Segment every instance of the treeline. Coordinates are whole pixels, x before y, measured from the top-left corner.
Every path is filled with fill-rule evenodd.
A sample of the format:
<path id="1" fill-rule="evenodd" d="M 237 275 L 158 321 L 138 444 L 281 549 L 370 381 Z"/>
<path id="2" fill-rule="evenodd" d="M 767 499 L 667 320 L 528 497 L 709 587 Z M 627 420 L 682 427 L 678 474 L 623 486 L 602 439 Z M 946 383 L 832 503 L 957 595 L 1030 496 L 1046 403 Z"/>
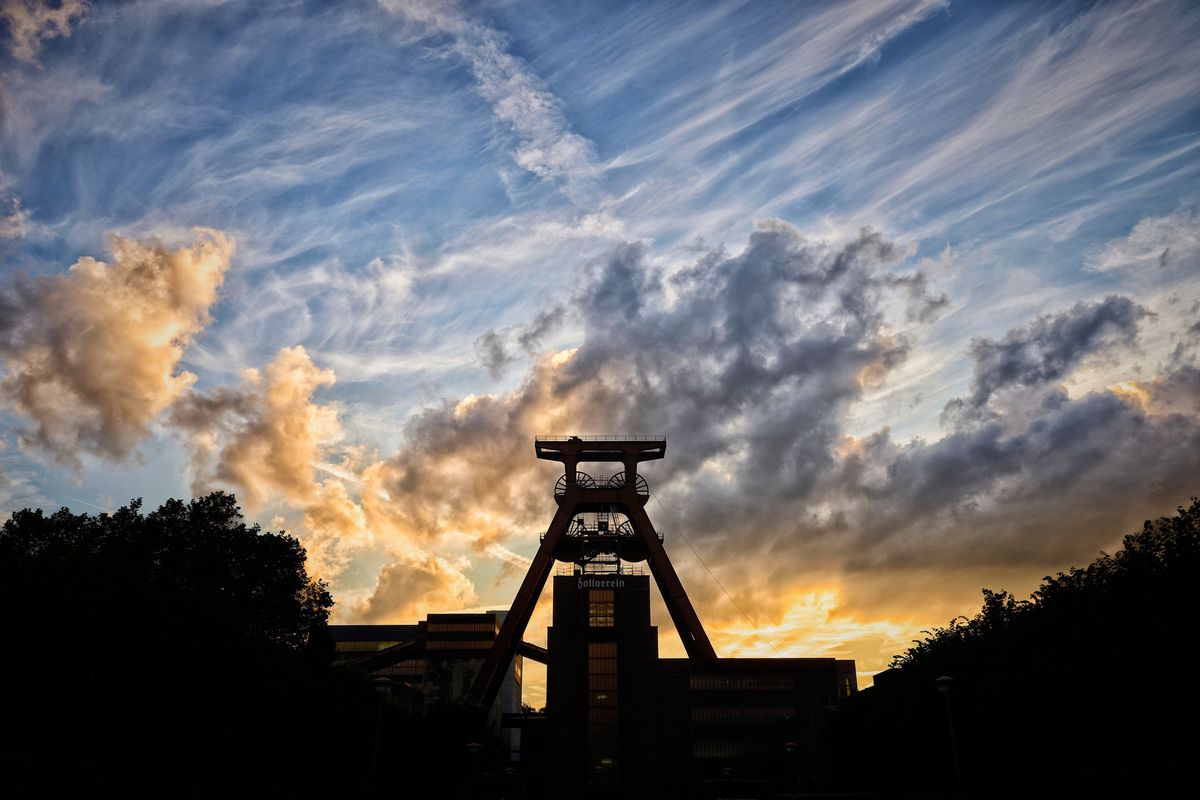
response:
<path id="1" fill-rule="evenodd" d="M 981 612 L 937 629 L 894 660 L 891 669 L 876 677 L 876 686 L 845 702 L 828 734 L 831 767 L 840 786 L 890 795 L 928 795 L 994 797 L 1141 795 L 1177 785 L 1189 772 L 1195 757 L 1194 721 L 1199 697 L 1192 673 L 1192 642 L 1200 612 L 1200 500 L 1171 517 L 1146 522 L 1142 530 L 1125 537 L 1120 551 L 1046 579 L 1029 600 L 1019 600 L 1007 592 L 985 590 Z M 939 692 L 937 678 L 954 678 L 947 692 Z"/>
<path id="2" fill-rule="evenodd" d="M 246 525 L 232 495 L 218 493 L 186 503 L 173 500 L 145 515 L 136 502 L 110 515 L 17 511 L 0 529 L 0 599 L 5 604 L 0 656 L 0 769 L 13 796 L 55 796 L 75 791 L 118 790 L 126 795 L 380 796 L 402 787 L 434 796 L 474 796 L 488 766 L 463 750 L 464 742 L 492 743 L 466 709 L 448 709 L 417 723 L 418 708 L 393 691 L 384 703 L 368 677 L 335 667 L 326 621 L 333 602 L 325 586 L 307 576 L 304 550 L 294 538 Z M 1028 601 L 985 589 L 981 612 L 930 632 L 876 679 L 876 686 L 844 702 L 823 742 L 824 784 L 878 796 L 1060 797 L 1162 794 L 1186 777 L 1195 754 L 1193 726 L 1200 698 L 1191 674 L 1191 641 L 1200 613 L 1200 499 L 1126 537 L 1119 552 L 1047 579 Z M 944 675 L 955 679 L 948 695 L 939 694 L 936 681 Z"/>
<path id="3" fill-rule="evenodd" d="M 0 760 L 12 796 L 60 796 L 68 791 L 114 789 L 125 795 L 190 796 L 244 795 L 254 789 L 270 796 L 349 796 L 367 767 L 375 721 L 375 697 L 369 681 L 332 668 L 332 645 L 326 625 L 332 600 L 325 586 L 305 573 L 305 551 L 294 538 L 246 525 L 232 495 L 217 493 L 185 503 L 173 499 L 147 515 L 136 501 L 114 513 L 93 516 L 25 510 L 15 513 L 0 529 L 0 594 L 4 606 L 3 657 L 0 661 Z"/>

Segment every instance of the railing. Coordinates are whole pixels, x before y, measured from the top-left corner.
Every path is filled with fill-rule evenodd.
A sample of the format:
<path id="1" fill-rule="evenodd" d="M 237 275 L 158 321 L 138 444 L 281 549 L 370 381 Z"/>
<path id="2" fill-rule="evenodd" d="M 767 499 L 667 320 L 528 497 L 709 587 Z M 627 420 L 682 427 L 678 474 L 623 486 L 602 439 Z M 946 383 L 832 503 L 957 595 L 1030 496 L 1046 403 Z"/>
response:
<path id="1" fill-rule="evenodd" d="M 567 531 L 567 536 L 577 537 L 585 535 L 589 537 L 594 536 L 625 537 L 636 537 L 636 534 L 630 522 L 626 522 L 614 529 L 607 531 L 601 531 L 596 528 L 582 528 L 574 527 Z M 664 534 L 660 531 L 656 531 L 656 537 L 660 543 L 664 540 Z M 543 541 L 548 532 L 543 532 L 539 537 L 539 541 Z"/>
<path id="2" fill-rule="evenodd" d="M 643 575 L 647 574 L 645 567 L 638 564 L 622 561 L 614 572 L 602 572 L 590 571 L 576 563 L 558 563 L 554 575 L 566 577 L 585 574 L 608 574 L 631 575 Z"/>
<path id="3" fill-rule="evenodd" d="M 588 442 L 646 441 L 654 441 L 665 440 L 664 436 L 638 434 L 630 435 L 588 435 L 565 434 L 561 435 L 535 435 L 535 441 L 561 441 L 576 440 Z"/>

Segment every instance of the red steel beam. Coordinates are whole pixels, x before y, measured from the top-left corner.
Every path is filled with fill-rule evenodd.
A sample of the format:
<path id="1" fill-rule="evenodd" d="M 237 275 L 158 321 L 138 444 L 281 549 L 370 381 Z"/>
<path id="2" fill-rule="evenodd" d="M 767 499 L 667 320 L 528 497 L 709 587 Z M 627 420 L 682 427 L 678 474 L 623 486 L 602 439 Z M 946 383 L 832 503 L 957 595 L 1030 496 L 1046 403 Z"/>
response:
<path id="1" fill-rule="evenodd" d="M 563 503 L 556 512 L 497 636 L 472 687 L 470 699 L 473 704 L 484 709 L 490 709 L 504 680 L 505 671 L 517 652 L 538 599 L 554 564 L 554 551 L 573 519 L 574 504 Z"/>
<path id="2" fill-rule="evenodd" d="M 710 661 L 717 660 L 717 655 L 688 597 L 644 508 L 637 506 L 626 508 L 634 528 L 642 536 L 649 553 L 648 561 L 652 575 L 662 595 L 689 658 Z"/>

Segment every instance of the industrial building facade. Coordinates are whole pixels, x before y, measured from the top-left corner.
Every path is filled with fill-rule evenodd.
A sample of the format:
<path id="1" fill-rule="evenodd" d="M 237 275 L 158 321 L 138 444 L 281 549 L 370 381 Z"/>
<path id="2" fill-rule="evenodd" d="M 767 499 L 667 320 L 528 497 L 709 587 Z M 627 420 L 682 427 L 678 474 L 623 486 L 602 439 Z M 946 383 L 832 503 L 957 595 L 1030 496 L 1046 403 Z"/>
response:
<path id="1" fill-rule="evenodd" d="M 432 614 L 416 624 L 386 625 L 332 625 L 330 629 L 334 640 L 336 661 L 391 680 L 399 699 L 412 707 L 414 713 L 423 713 L 443 706 L 465 704 L 487 652 L 492 648 L 506 611 Z M 499 691 L 488 710 L 491 723 L 498 728 L 503 715 L 520 713 L 524 654 L 518 651 L 510 662 Z M 529 646 L 526 651 L 542 661 L 542 649 Z"/>
<path id="2" fill-rule="evenodd" d="M 774 658 L 696 660 L 658 657 L 658 630 L 650 618 L 650 577 L 644 574 L 580 572 L 553 577 L 553 623 L 548 632 L 546 731 L 546 798 L 622 796 L 633 798 L 688 798 L 700 796 L 765 797 L 814 785 L 818 776 L 817 734 L 830 708 L 857 689 L 853 660 Z"/>
<path id="3" fill-rule="evenodd" d="M 826 658 L 718 658 L 645 512 L 649 490 L 636 465 L 665 455 L 665 440 L 654 437 L 539 437 L 534 447 L 538 457 L 563 462 L 565 471 L 554 491 L 558 509 L 508 613 L 434 615 L 413 626 L 334 626 L 340 652 L 356 666 L 393 677 L 421 693 L 428 707 L 459 701 L 487 710 L 493 725 L 537 733 L 522 739 L 508 734 L 513 762 L 523 765 L 522 796 L 554 798 L 627 798 L 768 797 L 816 786 L 820 776 L 819 729 L 838 701 L 857 690 L 854 661 Z M 518 714 L 523 655 L 546 663 L 547 701 L 543 715 Z M 688 657 L 659 658 L 658 629 L 650 619 L 651 579 L 657 584 Z M 545 650 L 522 641 L 534 606 L 556 562 L 560 565 L 552 584 L 553 615 Z M 577 469 L 580 462 L 619 462 L 623 469 L 607 479 L 597 479 Z"/>

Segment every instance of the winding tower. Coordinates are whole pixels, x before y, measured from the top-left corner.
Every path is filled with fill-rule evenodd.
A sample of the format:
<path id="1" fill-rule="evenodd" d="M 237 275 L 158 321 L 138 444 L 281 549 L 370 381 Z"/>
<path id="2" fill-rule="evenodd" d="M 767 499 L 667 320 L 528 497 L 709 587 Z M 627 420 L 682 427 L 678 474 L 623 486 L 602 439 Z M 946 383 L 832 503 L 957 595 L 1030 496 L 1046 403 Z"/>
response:
<path id="1" fill-rule="evenodd" d="M 715 662 L 718 658 L 665 551 L 662 541 L 645 510 L 650 494 L 646 480 L 637 472 L 640 463 L 665 457 L 666 438 L 649 436 L 569 436 L 536 437 L 535 457 L 562 463 L 565 471 L 554 486 L 554 498 L 558 507 L 471 691 L 471 700 L 483 708 L 490 708 L 503 681 L 506 668 L 517 653 L 537 601 L 556 561 L 577 564 L 586 571 L 604 573 L 607 564 L 618 565 L 622 562 L 647 562 L 690 660 Z M 581 464 L 621 465 L 621 469 L 607 477 L 595 477 L 579 468 Z"/>

